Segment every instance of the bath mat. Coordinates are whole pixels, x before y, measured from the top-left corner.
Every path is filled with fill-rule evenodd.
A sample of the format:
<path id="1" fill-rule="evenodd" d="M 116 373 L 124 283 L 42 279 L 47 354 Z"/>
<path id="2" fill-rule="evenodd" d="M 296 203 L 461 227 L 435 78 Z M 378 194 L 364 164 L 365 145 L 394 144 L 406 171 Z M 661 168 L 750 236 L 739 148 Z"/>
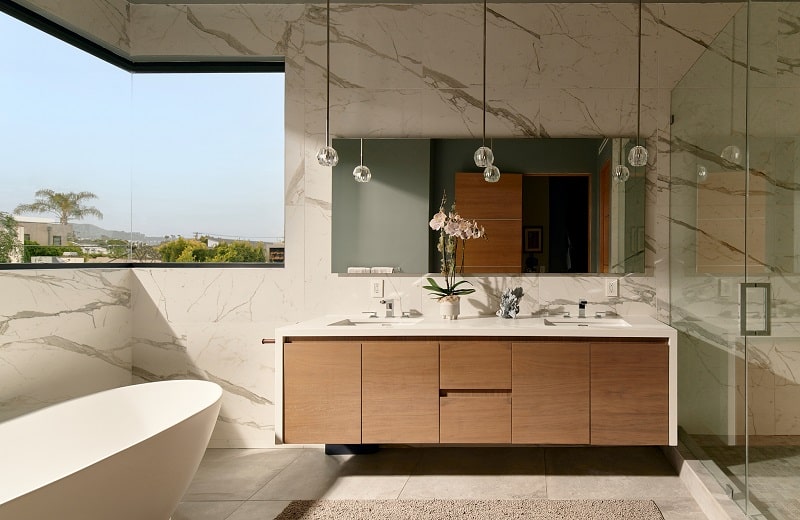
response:
<path id="1" fill-rule="evenodd" d="M 518 520 L 663 520 L 663 516 L 654 502 L 649 500 L 539 500 L 340 500 L 292 501 L 275 520 L 331 520 L 366 519 L 397 520 L 405 519 L 424 520 Z"/>

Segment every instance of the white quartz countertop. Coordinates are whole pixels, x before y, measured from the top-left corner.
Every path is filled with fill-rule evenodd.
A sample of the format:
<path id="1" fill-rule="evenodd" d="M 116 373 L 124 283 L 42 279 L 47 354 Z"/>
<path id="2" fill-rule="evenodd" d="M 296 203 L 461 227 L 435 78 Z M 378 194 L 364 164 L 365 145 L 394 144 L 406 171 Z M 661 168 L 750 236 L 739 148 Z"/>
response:
<path id="1" fill-rule="evenodd" d="M 618 318 L 596 318 L 592 316 L 585 318 L 563 318 L 559 316 L 539 317 L 519 317 L 515 319 L 505 319 L 494 316 L 461 316 L 456 320 L 445 320 L 437 316 L 386 319 L 351 315 L 326 315 L 276 329 L 276 339 L 291 337 L 331 337 L 456 336 L 536 337 L 538 336 L 640 338 L 666 337 L 675 338 L 675 329 L 649 316 L 628 316 L 620 318 L 626 323 L 621 325 Z M 559 322 L 555 325 L 546 325 L 545 320 Z M 355 324 L 331 325 L 348 321 Z"/>

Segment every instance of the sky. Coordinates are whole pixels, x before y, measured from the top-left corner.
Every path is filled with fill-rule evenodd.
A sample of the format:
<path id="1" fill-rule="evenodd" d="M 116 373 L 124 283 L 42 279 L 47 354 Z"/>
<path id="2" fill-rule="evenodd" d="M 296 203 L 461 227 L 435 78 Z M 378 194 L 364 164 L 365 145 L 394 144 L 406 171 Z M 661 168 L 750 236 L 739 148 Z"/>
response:
<path id="1" fill-rule="evenodd" d="M 33 202 L 35 191 L 46 188 L 64 192 L 92 191 L 98 198 L 88 202 L 104 214 L 103 220 L 91 217 L 76 222 L 94 224 L 106 229 L 138 232 L 151 236 L 181 235 L 189 238 L 195 234 L 270 241 L 284 236 L 283 192 L 284 188 L 284 73 L 200 74 L 131 74 L 0 12 L 0 149 L 0 211 L 11 212 L 18 204 Z"/>

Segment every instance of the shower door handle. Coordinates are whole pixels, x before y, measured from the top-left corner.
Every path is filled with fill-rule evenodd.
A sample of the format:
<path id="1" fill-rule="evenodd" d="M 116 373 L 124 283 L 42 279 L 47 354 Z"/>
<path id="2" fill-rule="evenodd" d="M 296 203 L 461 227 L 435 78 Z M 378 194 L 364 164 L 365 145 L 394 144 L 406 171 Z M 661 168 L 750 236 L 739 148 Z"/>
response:
<path id="1" fill-rule="evenodd" d="M 740 334 L 743 336 L 769 336 L 771 332 L 771 283 L 740 283 Z"/>

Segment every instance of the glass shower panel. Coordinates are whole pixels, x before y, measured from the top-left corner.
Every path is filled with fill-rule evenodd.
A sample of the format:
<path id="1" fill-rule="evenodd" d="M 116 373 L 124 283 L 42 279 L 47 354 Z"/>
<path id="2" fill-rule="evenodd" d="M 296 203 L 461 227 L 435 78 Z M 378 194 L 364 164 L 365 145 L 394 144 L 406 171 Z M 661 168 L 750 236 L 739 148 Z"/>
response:
<path id="1" fill-rule="evenodd" d="M 710 20 L 712 8 L 717 10 L 715 19 L 727 17 L 708 38 L 708 45 L 671 92 L 671 127 L 670 246 L 671 324 L 679 331 L 679 423 L 682 441 L 702 460 L 743 509 L 747 507 L 746 442 L 746 343 L 739 331 L 739 284 L 746 282 L 747 266 L 753 261 L 746 248 L 753 240 L 746 226 L 748 177 L 746 173 L 747 134 L 746 81 L 748 9 L 746 2 L 722 4 L 691 4 L 686 8 L 696 10 L 695 16 Z"/>
<path id="2" fill-rule="evenodd" d="M 748 494 L 750 501 L 748 513 L 770 519 L 798 518 L 797 499 L 800 494 L 800 314 L 797 309 L 800 298 L 800 239 L 798 188 L 800 181 L 800 69 L 800 4 L 787 2 L 752 2 L 750 6 L 749 70 L 748 87 L 749 192 L 747 213 L 748 253 L 751 261 L 747 269 L 747 282 L 764 283 L 771 287 L 771 333 L 767 337 L 747 337 Z"/>

